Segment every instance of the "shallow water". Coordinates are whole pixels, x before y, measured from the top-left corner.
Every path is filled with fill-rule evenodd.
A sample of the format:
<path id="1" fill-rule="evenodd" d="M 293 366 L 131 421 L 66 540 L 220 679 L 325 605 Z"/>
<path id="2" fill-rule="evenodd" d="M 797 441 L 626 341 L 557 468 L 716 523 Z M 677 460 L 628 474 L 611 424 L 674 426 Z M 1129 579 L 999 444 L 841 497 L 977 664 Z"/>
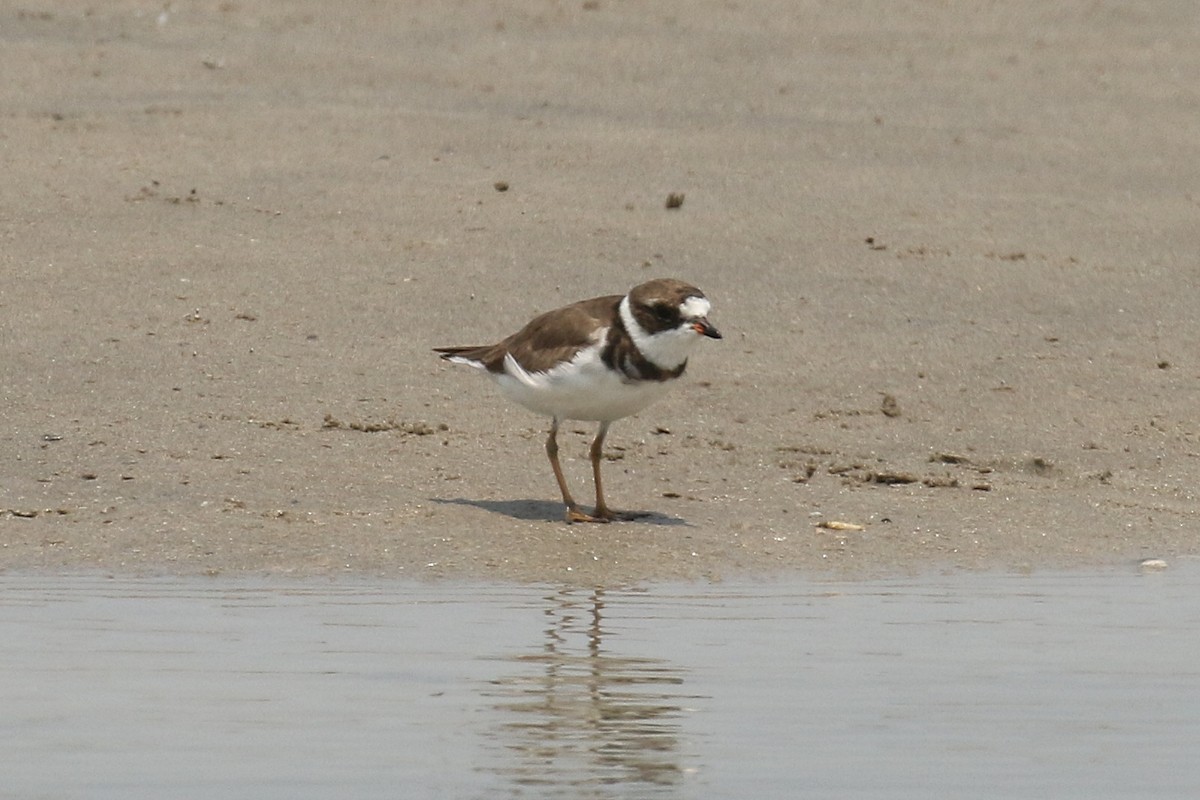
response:
<path id="1" fill-rule="evenodd" d="M 810 581 L 661 586 L 642 590 L 332 581 L 0 576 L 0 798 L 399 798 L 1034 797 L 1200 797 L 1200 566 L 1184 565 L 1156 573 L 961 574 L 875 581 Z"/>

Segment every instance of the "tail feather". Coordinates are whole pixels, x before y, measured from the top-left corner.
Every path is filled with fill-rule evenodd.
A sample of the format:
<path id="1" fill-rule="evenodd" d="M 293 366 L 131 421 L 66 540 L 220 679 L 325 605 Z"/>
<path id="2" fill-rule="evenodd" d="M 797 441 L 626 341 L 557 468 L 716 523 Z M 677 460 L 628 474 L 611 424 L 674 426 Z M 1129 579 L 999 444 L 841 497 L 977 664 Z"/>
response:
<path id="1" fill-rule="evenodd" d="M 490 350 L 492 346 L 461 346 L 432 348 L 434 352 L 438 353 L 443 360 L 467 365 L 479 368 L 485 367 L 482 359 L 485 353 Z"/>

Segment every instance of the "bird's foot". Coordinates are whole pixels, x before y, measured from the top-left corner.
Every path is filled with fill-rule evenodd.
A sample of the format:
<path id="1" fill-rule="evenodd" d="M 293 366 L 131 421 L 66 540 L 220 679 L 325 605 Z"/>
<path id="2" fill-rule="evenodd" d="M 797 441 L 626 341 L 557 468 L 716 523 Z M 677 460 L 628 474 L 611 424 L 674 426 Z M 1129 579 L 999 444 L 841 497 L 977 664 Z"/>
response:
<path id="1" fill-rule="evenodd" d="M 565 520 L 568 524 L 577 523 L 606 523 L 611 521 L 611 518 L 601 515 L 591 515 L 586 513 L 575 507 L 568 507 L 565 514 Z"/>
<path id="2" fill-rule="evenodd" d="M 651 516 L 651 512 L 639 511 L 619 511 L 610 509 L 605 506 L 596 508 L 592 515 L 582 511 L 577 507 L 568 507 L 565 516 L 566 523 L 603 523 L 629 521 L 645 518 Z"/>

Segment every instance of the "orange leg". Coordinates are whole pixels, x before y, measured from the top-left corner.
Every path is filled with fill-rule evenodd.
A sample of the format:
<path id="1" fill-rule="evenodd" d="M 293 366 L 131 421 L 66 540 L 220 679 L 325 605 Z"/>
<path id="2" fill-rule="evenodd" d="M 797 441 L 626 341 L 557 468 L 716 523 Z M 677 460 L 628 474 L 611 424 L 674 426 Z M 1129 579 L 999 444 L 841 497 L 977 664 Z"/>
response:
<path id="1" fill-rule="evenodd" d="M 604 522 L 609 521 L 598 516 L 594 517 L 581 511 L 569 490 L 558 457 L 557 435 L 560 423 L 559 418 L 553 418 L 551 427 L 546 442 L 546 452 L 551 464 L 564 503 L 566 507 L 565 519 L 568 523 L 581 522 Z"/>
<path id="2" fill-rule="evenodd" d="M 609 508 L 604 498 L 601 474 L 601 462 L 603 455 L 603 444 L 611 422 L 602 422 L 589 450 L 590 459 L 592 464 L 594 481 L 596 494 L 595 521 L 607 522 L 612 521 L 629 521 L 650 516 L 648 512 L 632 511 L 616 511 Z"/>
<path id="3" fill-rule="evenodd" d="M 601 463 L 603 452 L 603 445 L 610 423 L 606 422 L 601 422 L 597 433 L 590 447 L 589 453 L 593 471 L 596 498 L 595 511 L 595 516 L 606 521 L 616 519 L 619 515 L 608 508 L 603 495 L 601 472 Z"/>

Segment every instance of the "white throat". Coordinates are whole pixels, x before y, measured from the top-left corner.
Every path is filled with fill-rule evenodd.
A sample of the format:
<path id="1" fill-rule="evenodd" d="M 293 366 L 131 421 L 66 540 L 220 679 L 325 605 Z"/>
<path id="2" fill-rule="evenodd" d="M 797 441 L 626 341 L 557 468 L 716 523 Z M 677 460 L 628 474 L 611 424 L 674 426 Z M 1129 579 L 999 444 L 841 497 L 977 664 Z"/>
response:
<path id="1" fill-rule="evenodd" d="M 649 333 L 639 325 L 632 313 L 628 296 L 622 299 L 619 308 L 620 316 L 635 345 L 645 358 L 662 370 L 674 370 L 686 361 L 700 337 L 687 325 L 653 334 Z"/>

